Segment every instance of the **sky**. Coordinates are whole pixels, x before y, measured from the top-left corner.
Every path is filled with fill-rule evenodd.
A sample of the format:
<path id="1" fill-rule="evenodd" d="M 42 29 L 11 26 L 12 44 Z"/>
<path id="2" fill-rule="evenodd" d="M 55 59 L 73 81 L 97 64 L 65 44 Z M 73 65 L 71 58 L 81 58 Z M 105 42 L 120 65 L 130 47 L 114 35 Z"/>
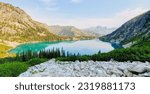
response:
<path id="1" fill-rule="evenodd" d="M 79 28 L 87 28 L 97 26 L 116 27 L 118 27 L 122 25 L 122 24 L 136 16 L 141 14 L 149 10 L 150 10 L 150 0 L 0 0 L 2 2 L 9 3 L 22 9 L 34 19 L 34 20 L 39 21 L 43 23 L 45 23 L 49 25 L 54 25 L 71 26 L 75 26 Z"/>

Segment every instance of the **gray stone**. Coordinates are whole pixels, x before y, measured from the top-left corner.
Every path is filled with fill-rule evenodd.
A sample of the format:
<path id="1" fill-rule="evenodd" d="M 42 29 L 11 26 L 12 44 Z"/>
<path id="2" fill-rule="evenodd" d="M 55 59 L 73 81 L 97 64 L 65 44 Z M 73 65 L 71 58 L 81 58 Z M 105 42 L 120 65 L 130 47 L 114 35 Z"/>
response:
<path id="1" fill-rule="evenodd" d="M 146 72 L 147 71 L 144 65 L 145 64 L 140 64 L 132 68 L 128 68 L 129 71 L 136 74 L 140 74 Z"/>
<path id="2" fill-rule="evenodd" d="M 98 70 L 94 70 L 96 71 L 96 75 L 99 77 L 108 77 L 108 74 L 106 73 L 107 72 L 102 69 L 96 69 Z"/>
<path id="3" fill-rule="evenodd" d="M 81 70 L 80 69 L 80 67 L 79 66 L 75 64 L 74 66 L 74 70 L 77 71 Z"/>
<path id="4" fill-rule="evenodd" d="M 123 65 L 117 67 L 118 70 L 123 71 L 127 69 L 127 67 Z"/>
<path id="5" fill-rule="evenodd" d="M 106 70 L 106 72 L 108 75 L 112 75 L 113 73 L 112 74 L 111 70 Z"/>
<path id="6" fill-rule="evenodd" d="M 145 65 L 150 65 L 150 62 L 146 62 L 148 61 L 144 62 L 147 64 Z"/>
<path id="7" fill-rule="evenodd" d="M 128 77 L 133 77 L 133 74 L 126 69 L 124 71 L 125 76 Z"/>
<path id="8" fill-rule="evenodd" d="M 123 72 L 122 72 L 116 68 L 115 67 L 112 71 L 112 73 L 116 75 L 117 76 L 121 77 L 123 74 Z"/>
<path id="9" fill-rule="evenodd" d="M 139 77 L 139 75 L 137 75 L 133 74 L 133 77 Z M 140 75 L 140 77 L 141 77 L 141 76 Z"/>
<path id="10" fill-rule="evenodd" d="M 137 76 L 144 77 L 149 77 L 150 73 L 150 64 L 146 64 L 139 62 L 127 63 L 129 62 L 118 62 L 114 61 L 104 62 L 98 61 L 94 62 L 94 61 L 81 62 L 77 61 L 73 62 L 59 62 L 54 59 L 50 60 L 41 64 L 30 67 L 27 71 L 19 75 L 21 77 L 56 77 L 123 77 L 121 76 L 128 77 L 139 77 Z"/>
<path id="11" fill-rule="evenodd" d="M 114 74 L 112 74 L 111 77 L 118 77 Z"/>
<path id="12" fill-rule="evenodd" d="M 146 66 L 145 68 L 147 72 L 150 72 L 150 66 Z"/>
<path id="13" fill-rule="evenodd" d="M 150 77 L 150 72 L 148 73 L 141 74 L 141 76 L 146 77 Z"/>

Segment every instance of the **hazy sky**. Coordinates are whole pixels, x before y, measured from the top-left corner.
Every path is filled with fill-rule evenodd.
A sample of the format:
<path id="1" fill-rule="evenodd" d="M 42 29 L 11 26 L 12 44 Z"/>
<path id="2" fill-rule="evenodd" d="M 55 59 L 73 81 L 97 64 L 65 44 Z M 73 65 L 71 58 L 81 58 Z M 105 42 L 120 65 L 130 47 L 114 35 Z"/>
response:
<path id="1" fill-rule="evenodd" d="M 0 0 L 2 2 L 10 3 L 11 4 L 15 6 L 17 6 L 24 10 L 35 20 L 45 23 L 49 25 L 70 25 L 75 26 L 81 28 L 85 28 L 93 26 L 101 26 L 114 27 L 118 27 L 130 19 L 140 14 L 149 10 L 150 10 L 150 0 Z"/>

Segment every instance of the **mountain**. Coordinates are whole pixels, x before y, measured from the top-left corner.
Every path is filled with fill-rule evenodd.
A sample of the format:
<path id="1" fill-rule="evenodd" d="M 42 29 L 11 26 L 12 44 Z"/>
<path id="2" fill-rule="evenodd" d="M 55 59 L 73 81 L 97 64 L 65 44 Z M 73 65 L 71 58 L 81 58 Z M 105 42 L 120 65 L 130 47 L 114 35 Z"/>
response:
<path id="1" fill-rule="evenodd" d="M 147 12 L 138 16 L 134 18 L 122 25 L 122 26 L 112 33 L 100 38 L 101 40 L 110 42 L 114 42 L 124 44 L 122 45 L 128 44 L 132 45 L 134 44 L 141 43 L 147 41 L 149 42 L 150 40 L 150 11 Z"/>
<path id="2" fill-rule="evenodd" d="M 0 36 L 0 42 L 8 41 L 11 42 L 17 42 L 21 43 L 25 42 L 40 41 L 48 41 L 59 40 L 63 39 L 63 38 L 54 34 L 50 33 L 48 29 L 45 26 L 45 25 L 39 22 L 32 20 L 30 16 L 26 14 L 23 10 L 17 7 L 12 6 L 12 5 L 0 2 Z"/>
<path id="3" fill-rule="evenodd" d="M 93 38 L 93 36 L 87 33 L 83 32 L 83 31 L 72 26 L 49 26 L 45 24 L 32 20 L 32 18 L 21 9 L 17 7 L 12 6 L 12 5 L 0 2 L 0 36 L 0 42 L 11 42 L 22 43 L 26 42 L 43 41 L 52 41 L 57 40 L 76 39 L 76 40 L 80 39 L 84 39 Z"/>
<path id="4" fill-rule="evenodd" d="M 56 25 L 54 26 L 49 26 L 49 30 L 50 32 L 60 36 L 68 37 L 73 38 L 87 38 L 90 37 L 88 38 L 92 37 L 90 38 L 95 37 L 93 35 L 84 31 L 73 26 L 62 26 Z"/>
<path id="5" fill-rule="evenodd" d="M 99 37 L 102 36 L 109 34 L 116 30 L 116 28 L 110 28 L 100 26 L 94 27 L 93 27 L 85 29 L 83 30 L 89 33 L 93 34 Z"/>

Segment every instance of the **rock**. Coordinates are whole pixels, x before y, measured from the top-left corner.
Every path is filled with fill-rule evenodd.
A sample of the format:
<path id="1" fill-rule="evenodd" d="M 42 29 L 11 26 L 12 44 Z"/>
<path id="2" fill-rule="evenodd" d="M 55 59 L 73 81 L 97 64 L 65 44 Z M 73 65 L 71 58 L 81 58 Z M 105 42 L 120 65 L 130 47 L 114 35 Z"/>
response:
<path id="1" fill-rule="evenodd" d="M 32 75 L 31 76 L 29 72 L 25 72 L 21 74 L 20 73 L 19 77 L 31 77 Z"/>
<path id="2" fill-rule="evenodd" d="M 80 68 L 81 70 L 85 68 L 86 67 L 85 63 L 82 63 L 80 66 Z"/>
<path id="3" fill-rule="evenodd" d="M 150 72 L 150 66 L 146 66 L 145 68 L 147 72 Z"/>
<path id="4" fill-rule="evenodd" d="M 114 74 L 112 74 L 111 77 L 118 77 Z"/>
<path id="5" fill-rule="evenodd" d="M 118 70 L 123 71 L 127 69 L 127 66 L 123 65 L 121 65 L 117 67 Z"/>
<path id="6" fill-rule="evenodd" d="M 109 76 L 113 74 L 111 71 L 112 70 L 106 70 L 106 72 Z"/>
<path id="7" fill-rule="evenodd" d="M 122 72 L 116 68 L 114 68 L 111 72 L 117 76 L 119 77 L 123 76 L 123 72 Z"/>
<path id="8" fill-rule="evenodd" d="M 81 76 L 79 72 L 75 72 L 75 77 L 81 77 Z"/>
<path id="9" fill-rule="evenodd" d="M 125 76 L 128 77 L 133 77 L 133 74 L 126 69 L 124 71 Z"/>
<path id="10" fill-rule="evenodd" d="M 137 75 L 133 74 L 133 77 L 139 77 L 139 75 Z"/>
<path id="11" fill-rule="evenodd" d="M 34 74 L 39 72 L 38 68 L 34 66 L 32 67 L 30 67 L 29 70 L 31 74 Z"/>
<path id="12" fill-rule="evenodd" d="M 80 69 L 80 67 L 76 64 L 75 63 L 74 68 L 75 71 L 79 71 Z"/>
<path id="13" fill-rule="evenodd" d="M 150 72 L 148 73 L 141 74 L 141 76 L 146 77 L 150 77 Z"/>
<path id="14" fill-rule="evenodd" d="M 95 68 L 93 67 L 89 67 L 90 72 L 91 71 L 95 71 Z"/>
<path id="15" fill-rule="evenodd" d="M 33 75 L 33 77 L 40 77 L 38 76 L 42 77 L 45 77 L 50 76 L 49 72 L 40 72 L 38 73 Z"/>
<path id="16" fill-rule="evenodd" d="M 96 76 L 99 77 L 108 77 L 108 74 L 106 73 L 107 72 L 102 69 L 97 69 L 96 72 Z"/>
<path id="17" fill-rule="evenodd" d="M 82 76 L 83 74 L 83 77 L 87 77 L 90 76 L 90 72 L 87 70 L 82 70 L 81 73 Z"/>
<path id="18" fill-rule="evenodd" d="M 148 61 L 145 62 L 147 66 L 148 64 L 149 66 L 150 62 L 146 62 Z"/>
<path id="19" fill-rule="evenodd" d="M 128 68 L 128 70 L 134 74 L 139 74 L 143 73 L 147 71 L 145 67 L 146 67 L 145 64 L 140 64 L 132 68 Z"/>
<path id="20" fill-rule="evenodd" d="M 50 60 L 41 64 L 30 67 L 27 71 L 19 75 L 21 77 L 123 77 L 121 76 L 126 77 L 149 77 L 150 75 L 150 64 L 143 63 L 137 62 L 129 63 L 131 62 L 118 62 L 114 61 L 104 62 L 98 61 L 94 62 L 94 61 L 81 62 L 77 61 L 73 62 L 59 62 L 54 60 L 56 59 L 51 59 L 53 60 Z"/>

